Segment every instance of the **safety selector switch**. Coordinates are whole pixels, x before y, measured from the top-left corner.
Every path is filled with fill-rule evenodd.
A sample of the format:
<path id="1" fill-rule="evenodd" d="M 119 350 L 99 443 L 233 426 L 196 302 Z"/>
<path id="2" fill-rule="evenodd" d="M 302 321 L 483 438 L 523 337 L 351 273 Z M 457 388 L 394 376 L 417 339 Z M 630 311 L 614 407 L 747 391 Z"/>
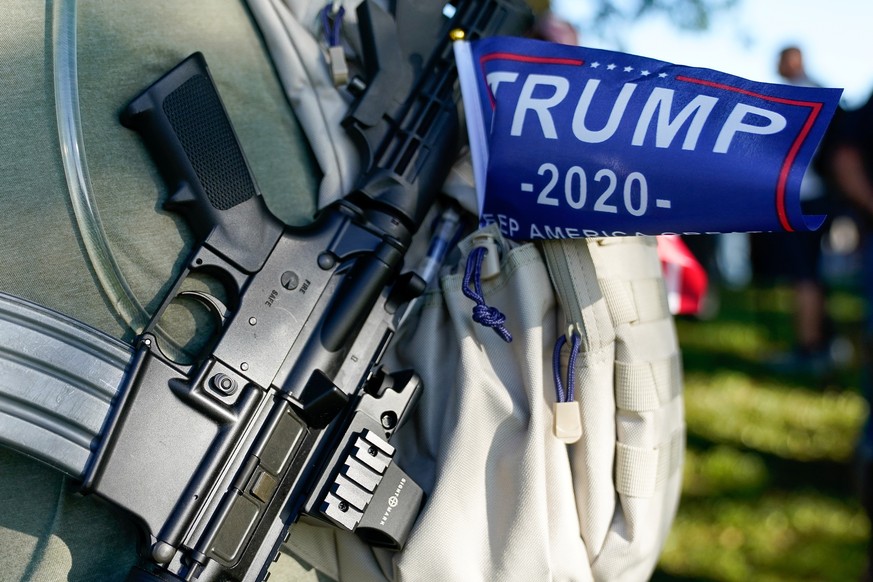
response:
<path id="1" fill-rule="evenodd" d="M 348 452 L 339 465 L 339 469 L 321 504 L 321 513 L 338 526 L 354 532 L 371 545 L 396 549 L 402 548 L 418 514 L 423 496 L 421 488 L 393 462 L 395 448 L 369 429 L 353 435 Z"/>

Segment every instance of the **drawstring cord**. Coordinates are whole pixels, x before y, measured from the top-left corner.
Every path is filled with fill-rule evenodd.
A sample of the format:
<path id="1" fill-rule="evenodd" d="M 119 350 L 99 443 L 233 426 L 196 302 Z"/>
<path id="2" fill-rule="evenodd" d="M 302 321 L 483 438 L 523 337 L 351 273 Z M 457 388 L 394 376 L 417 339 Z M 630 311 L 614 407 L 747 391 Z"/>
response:
<path id="1" fill-rule="evenodd" d="M 473 249 L 468 256 L 467 260 L 462 289 L 464 295 L 476 303 L 472 311 L 472 320 L 486 327 L 491 327 L 505 342 L 512 342 L 512 336 L 504 325 L 506 318 L 504 314 L 494 307 L 488 306 L 485 301 L 481 285 L 482 258 L 488 253 L 488 249 L 480 246 Z M 472 280 L 475 289 L 469 288 Z"/>
<path id="2" fill-rule="evenodd" d="M 321 14 L 322 23 L 324 30 L 324 37 L 330 47 L 337 46 L 340 44 L 340 35 L 345 8 L 337 2 L 330 2 L 322 9 Z"/>

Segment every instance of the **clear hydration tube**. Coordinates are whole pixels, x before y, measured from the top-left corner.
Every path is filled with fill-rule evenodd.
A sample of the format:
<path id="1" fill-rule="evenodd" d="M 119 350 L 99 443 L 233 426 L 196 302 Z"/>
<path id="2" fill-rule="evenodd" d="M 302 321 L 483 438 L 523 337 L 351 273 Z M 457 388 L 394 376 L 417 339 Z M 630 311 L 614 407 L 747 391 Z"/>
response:
<path id="1" fill-rule="evenodd" d="M 101 288 L 118 317 L 136 333 L 142 332 L 149 318 L 145 310 L 133 294 L 113 256 L 103 229 L 94 198 L 85 155 L 79 105 L 77 69 L 77 43 L 76 36 L 77 14 L 76 0 L 55 0 L 53 15 L 53 71 L 57 124 L 64 170 L 77 228 L 84 244 L 88 258 L 98 278 Z"/>

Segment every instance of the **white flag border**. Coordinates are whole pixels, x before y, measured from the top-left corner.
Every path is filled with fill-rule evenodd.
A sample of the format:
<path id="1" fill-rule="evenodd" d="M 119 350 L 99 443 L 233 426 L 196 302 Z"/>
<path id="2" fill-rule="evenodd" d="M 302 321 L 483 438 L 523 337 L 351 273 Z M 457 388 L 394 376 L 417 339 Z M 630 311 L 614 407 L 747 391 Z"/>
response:
<path id="1" fill-rule="evenodd" d="M 470 43 L 465 40 L 457 40 L 453 44 L 467 127 L 477 199 L 477 209 L 480 217 L 483 211 L 487 169 L 489 157 L 488 142 L 479 92 L 478 74 L 473 59 Z"/>

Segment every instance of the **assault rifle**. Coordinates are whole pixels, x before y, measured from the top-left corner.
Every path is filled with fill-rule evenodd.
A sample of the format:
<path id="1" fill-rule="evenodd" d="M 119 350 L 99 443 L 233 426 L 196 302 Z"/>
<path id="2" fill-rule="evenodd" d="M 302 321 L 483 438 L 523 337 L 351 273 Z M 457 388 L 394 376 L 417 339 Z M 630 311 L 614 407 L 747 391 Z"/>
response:
<path id="1" fill-rule="evenodd" d="M 182 214 L 198 240 L 177 281 L 135 344 L 135 356 L 84 480 L 83 490 L 97 494 L 133 514 L 148 534 L 148 547 L 131 580 L 262 580 L 294 522 L 304 515 L 356 533 L 372 545 L 401 548 L 423 501 L 421 488 L 395 464 L 392 435 L 409 415 L 422 385 L 414 371 L 384 372 L 380 363 L 409 300 L 423 291 L 420 278 L 403 270 L 404 255 L 456 157 L 459 142 L 458 89 L 449 31 L 461 28 L 469 38 L 522 32 L 529 24 L 529 11 L 521 0 L 459 0 L 451 7 L 439 1 L 397 0 L 394 17 L 366 0 L 358 10 L 365 74 L 348 85 L 357 95 L 344 123 L 360 148 L 364 171 L 355 190 L 323 212 L 306 228 L 289 228 L 267 211 L 201 54 L 193 54 L 134 99 L 122 114 L 122 123 L 140 133 L 172 192 L 165 207 Z M 156 328 L 169 304 L 180 295 L 199 301 L 220 321 L 210 345 L 188 364 L 170 356 Z M 225 295 L 186 289 L 185 281 L 199 272 L 221 282 Z"/>

